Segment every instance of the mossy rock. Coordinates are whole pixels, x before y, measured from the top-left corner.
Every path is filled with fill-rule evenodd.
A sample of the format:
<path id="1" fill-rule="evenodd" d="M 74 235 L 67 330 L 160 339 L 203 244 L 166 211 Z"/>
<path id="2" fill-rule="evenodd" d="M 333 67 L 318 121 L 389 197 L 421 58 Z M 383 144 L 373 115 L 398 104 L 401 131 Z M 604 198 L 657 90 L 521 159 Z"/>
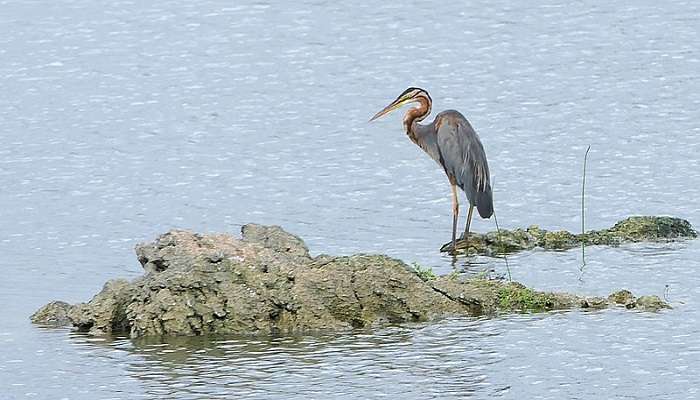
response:
<path id="1" fill-rule="evenodd" d="M 150 242 L 137 246 L 137 257 L 144 267 L 144 275 L 132 281 L 111 280 L 89 302 L 72 305 L 61 302 L 50 303 L 33 315 L 32 321 L 39 324 L 68 325 L 94 335 L 126 334 L 132 337 L 168 335 L 278 334 L 349 330 L 391 324 L 425 322 L 447 317 L 494 315 L 510 312 L 530 312 L 577 308 L 602 308 L 622 302 L 627 308 L 656 311 L 668 305 L 656 296 L 635 297 L 628 292 L 619 292 L 609 298 L 590 298 L 564 293 L 539 292 L 514 282 L 473 278 L 463 280 L 457 275 L 435 276 L 431 269 L 418 266 L 411 267 L 400 261 L 383 255 L 321 256 L 311 257 L 303 240 L 276 227 L 245 225 L 242 240 L 226 234 L 201 235 L 185 231 L 171 231 Z M 529 244 L 531 239 L 519 230 L 513 237 Z"/>
<path id="2" fill-rule="evenodd" d="M 456 243 L 456 253 L 467 254 L 481 254 L 490 255 L 500 253 L 511 253 L 531 249 L 537 246 L 539 238 L 531 234 L 528 230 L 517 229 L 513 230 L 502 230 L 499 232 L 493 231 L 486 234 L 471 233 L 467 239 L 461 238 Z M 442 252 L 451 252 L 451 242 L 447 242 L 441 248 Z"/>
<path id="3" fill-rule="evenodd" d="M 490 244 L 500 253 L 509 253 L 534 248 L 538 240 L 539 239 L 528 231 L 530 230 L 516 229 L 509 231 L 502 231 L 500 235 L 496 232 L 491 232 L 486 235 Z"/>
<path id="4" fill-rule="evenodd" d="M 653 295 L 645 295 L 638 298 L 635 302 L 635 309 L 642 311 L 658 312 L 664 309 L 670 309 L 671 306 L 657 296 Z"/>
<path id="5" fill-rule="evenodd" d="M 624 242 L 622 238 L 612 233 L 608 230 L 601 230 L 599 231 L 590 231 L 580 235 L 579 234 L 577 239 L 579 243 L 583 242 L 587 245 L 599 245 L 614 246 L 618 246 Z"/>
<path id="6" fill-rule="evenodd" d="M 544 249 L 561 250 L 569 249 L 576 246 L 579 242 L 579 238 L 575 235 L 571 233 L 566 231 L 561 230 L 559 231 L 553 231 L 545 232 L 541 240 L 538 245 Z"/>
<path id="7" fill-rule="evenodd" d="M 609 295 L 608 299 L 611 303 L 616 304 L 627 306 L 634 303 L 636 299 L 634 295 L 629 291 L 624 289 L 615 292 Z"/>
<path id="8" fill-rule="evenodd" d="M 510 283 L 502 286 L 498 290 L 498 304 L 500 309 L 505 310 L 534 311 L 538 311 L 551 310 L 557 308 L 558 301 L 555 295 L 551 293 L 537 292 L 518 283 Z"/>
<path id="9" fill-rule="evenodd" d="M 431 267 L 423 267 L 417 263 L 413 263 L 412 268 L 413 272 L 417 275 L 425 282 L 436 279 L 438 277 L 437 276 L 434 272 Z"/>
<path id="10" fill-rule="evenodd" d="M 611 228 L 600 230 L 592 230 L 582 234 L 575 234 L 564 230 L 554 231 L 548 231 L 533 225 L 524 230 L 521 229 L 494 231 L 485 234 L 473 233 L 466 239 L 460 239 L 453 250 L 450 242 L 443 245 L 441 251 L 453 254 L 480 255 L 488 255 L 505 254 L 528 250 L 537 247 L 549 250 L 567 250 L 578 246 L 582 244 L 616 246 L 625 243 L 646 241 L 653 242 L 697 238 L 697 233 L 688 221 L 679 218 L 660 216 L 634 216 L 618 222 Z"/>
<path id="11" fill-rule="evenodd" d="M 648 216 L 633 216 L 619 222 L 612 227 L 609 232 L 625 241 L 635 242 L 642 241 L 667 240 L 681 238 L 693 238 L 697 237 L 697 233 L 688 221 L 682 219 L 670 217 Z"/>
<path id="12" fill-rule="evenodd" d="M 54 301 L 44 306 L 34 313 L 30 318 L 33 323 L 47 325 L 63 326 L 70 323 L 69 315 L 73 307 L 72 305 L 62 301 Z"/>

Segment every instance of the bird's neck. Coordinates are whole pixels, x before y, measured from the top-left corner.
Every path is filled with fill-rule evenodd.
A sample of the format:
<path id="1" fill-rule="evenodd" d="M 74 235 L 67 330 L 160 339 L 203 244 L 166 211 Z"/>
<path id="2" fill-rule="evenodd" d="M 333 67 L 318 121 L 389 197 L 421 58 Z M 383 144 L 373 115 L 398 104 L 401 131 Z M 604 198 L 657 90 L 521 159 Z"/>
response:
<path id="1" fill-rule="evenodd" d="M 406 132 L 410 135 L 413 130 L 414 125 L 426 118 L 430 114 L 431 110 L 431 102 L 429 98 L 423 97 L 417 97 L 418 105 L 417 107 L 414 107 L 408 110 L 405 115 L 403 121 Z"/>

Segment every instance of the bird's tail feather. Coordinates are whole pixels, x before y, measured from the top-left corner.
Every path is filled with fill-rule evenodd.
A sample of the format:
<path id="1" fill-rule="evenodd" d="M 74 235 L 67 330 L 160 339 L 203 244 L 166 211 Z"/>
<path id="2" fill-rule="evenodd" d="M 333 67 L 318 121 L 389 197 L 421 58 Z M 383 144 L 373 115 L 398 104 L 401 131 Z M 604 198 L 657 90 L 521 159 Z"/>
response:
<path id="1" fill-rule="evenodd" d="M 490 218 L 493 213 L 493 204 L 492 193 L 489 187 L 487 190 L 482 192 L 476 192 L 475 200 L 475 204 L 479 213 L 482 218 Z"/>

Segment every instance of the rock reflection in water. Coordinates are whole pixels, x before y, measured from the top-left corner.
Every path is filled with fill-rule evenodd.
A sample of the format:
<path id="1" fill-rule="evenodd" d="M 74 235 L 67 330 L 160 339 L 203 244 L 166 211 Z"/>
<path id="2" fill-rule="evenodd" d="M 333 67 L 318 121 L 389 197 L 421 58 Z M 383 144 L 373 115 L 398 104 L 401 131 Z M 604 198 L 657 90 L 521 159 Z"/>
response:
<path id="1" fill-rule="evenodd" d="M 402 394 L 462 398 L 472 392 L 496 392 L 505 388 L 492 387 L 488 380 L 490 366 L 503 358 L 493 338 L 499 335 L 499 328 L 480 326 L 480 319 L 453 319 L 433 326 L 392 327 L 375 331 L 360 331 L 341 335 L 241 337 L 179 337 L 127 339 L 119 338 L 101 344 L 111 348 L 127 352 L 132 359 L 126 367 L 129 374 L 143 383 L 145 394 L 183 398 L 223 397 L 324 398 L 377 398 Z M 75 335 L 76 340 L 86 340 L 84 335 Z"/>

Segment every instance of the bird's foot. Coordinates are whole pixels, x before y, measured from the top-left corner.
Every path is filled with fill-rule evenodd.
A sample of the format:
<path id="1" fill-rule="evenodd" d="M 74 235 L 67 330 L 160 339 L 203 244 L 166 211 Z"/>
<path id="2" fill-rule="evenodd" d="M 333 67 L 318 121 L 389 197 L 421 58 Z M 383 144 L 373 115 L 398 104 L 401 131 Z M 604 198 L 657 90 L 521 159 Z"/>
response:
<path id="1" fill-rule="evenodd" d="M 456 253 L 456 244 L 453 244 L 453 242 L 447 242 L 449 243 L 445 243 L 440 249 L 440 252 L 444 252 L 453 255 Z"/>

